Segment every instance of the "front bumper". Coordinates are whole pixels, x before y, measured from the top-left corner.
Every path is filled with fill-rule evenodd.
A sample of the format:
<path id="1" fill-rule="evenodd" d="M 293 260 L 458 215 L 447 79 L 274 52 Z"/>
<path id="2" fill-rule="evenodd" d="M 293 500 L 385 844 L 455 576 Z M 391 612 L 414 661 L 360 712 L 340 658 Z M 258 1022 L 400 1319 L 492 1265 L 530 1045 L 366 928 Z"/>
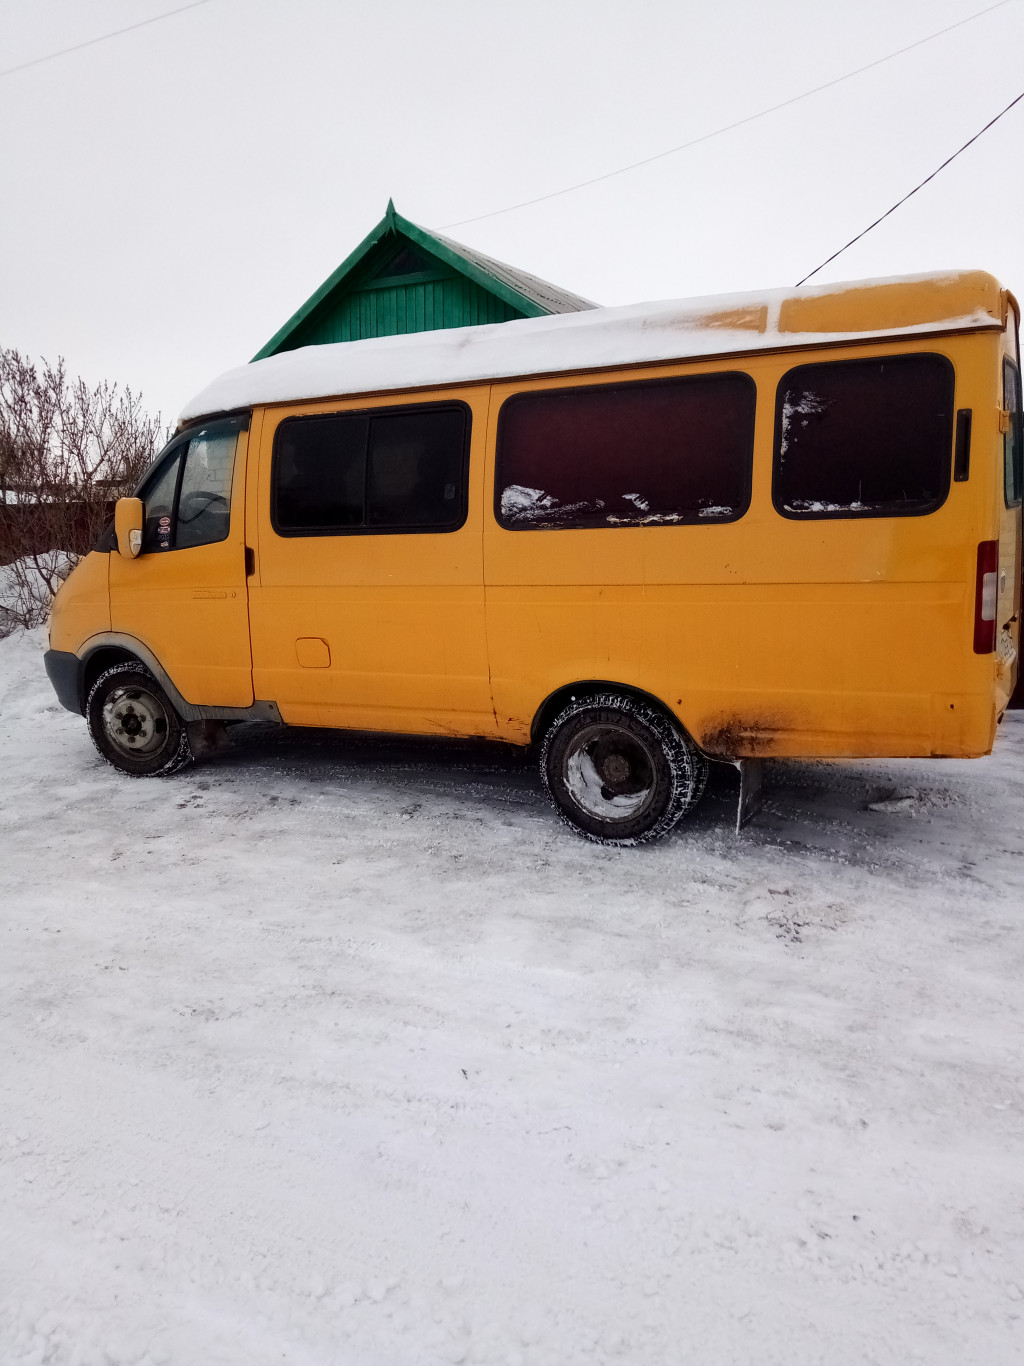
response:
<path id="1" fill-rule="evenodd" d="M 81 693 L 81 662 L 75 653 L 51 650 L 47 650 L 44 655 L 44 666 L 48 677 L 62 706 L 68 710 L 79 715 L 84 714 Z"/>

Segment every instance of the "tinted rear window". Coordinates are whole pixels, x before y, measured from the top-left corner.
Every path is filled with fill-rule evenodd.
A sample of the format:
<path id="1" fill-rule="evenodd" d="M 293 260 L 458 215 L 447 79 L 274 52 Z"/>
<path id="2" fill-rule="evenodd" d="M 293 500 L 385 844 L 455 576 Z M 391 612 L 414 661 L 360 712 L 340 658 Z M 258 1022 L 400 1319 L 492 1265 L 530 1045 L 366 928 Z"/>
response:
<path id="1" fill-rule="evenodd" d="M 495 514 L 500 525 L 513 530 L 602 527 L 734 521 L 749 505 L 756 387 L 745 373 L 724 374 L 521 394 L 507 399 L 500 412 L 497 443 Z"/>
<path id="2" fill-rule="evenodd" d="M 954 376 L 951 362 L 938 355 L 913 355 L 871 360 L 803 365 L 786 373 L 777 391 L 773 500 L 778 511 L 789 518 L 919 515 L 934 511 L 945 499 L 949 490 L 953 426 Z"/>
<path id="3" fill-rule="evenodd" d="M 1024 484 L 1024 421 L 1022 417 L 1021 377 L 1018 369 L 1009 359 L 1004 364 L 1004 408 L 1009 411 L 1009 427 L 1004 436 L 1004 494 L 1006 506 L 1015 506 L 1021 501 Z"/>

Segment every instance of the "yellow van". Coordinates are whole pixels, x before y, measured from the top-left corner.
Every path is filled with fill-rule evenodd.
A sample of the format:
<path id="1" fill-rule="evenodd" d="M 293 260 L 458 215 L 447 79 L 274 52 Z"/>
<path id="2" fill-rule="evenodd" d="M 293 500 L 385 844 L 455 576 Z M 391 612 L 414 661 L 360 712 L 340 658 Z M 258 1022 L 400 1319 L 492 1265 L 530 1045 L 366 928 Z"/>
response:
<path id="1" fill-rule="evenodd" d="M 539 748 L 542 778 L 564 820 L 588 838 L 630 845 L 666 833 L 701 796 L 709 757 L 741 766 L 741 819 L 753 809 L 764 757 L 985 755 L 1016 679 L 1021 599 L 1022 426 L 1018 304 L 989 274 L 970 272 L 582 312 L 493 325 L 303 348 L 225 374 L 187 406 L 179 428 L 101 542 L 62 586 L 53 607 L 46 667 L 62 704 L 85 716 L 100 754 L 129 775 L 169 773 L 192 758 L 217 724 L 257 718 L 294 725 L 502 739 Z"/>

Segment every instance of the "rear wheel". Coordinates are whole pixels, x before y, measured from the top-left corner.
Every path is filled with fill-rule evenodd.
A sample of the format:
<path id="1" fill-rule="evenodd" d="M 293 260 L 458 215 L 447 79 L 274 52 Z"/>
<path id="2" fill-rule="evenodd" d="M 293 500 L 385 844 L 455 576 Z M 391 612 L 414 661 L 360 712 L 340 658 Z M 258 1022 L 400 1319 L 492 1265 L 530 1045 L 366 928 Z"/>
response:
<path id="1" fill-rule="evenodd" d="M 100 754 L 115 767 L 132 776 L 154 776 L 172 773 L 192 760 L 186 727 L 152 674 L 141 663 L 125 662 L 109 668 L 97 679 L 89 694 L 86 711 L 90 732 Z"/>
<path id="2" fill-rule="evenodd" d="M 543 742 L 540 763 L 542 779 L 563 820 L 586 838 L 602 843 L 632 845 L 656 839 L 671 830 L 703 793 L 707 777 L 707 760 L 659 708 L 629 695 L 609 693 L 573 700 L 552 723 Z"/>

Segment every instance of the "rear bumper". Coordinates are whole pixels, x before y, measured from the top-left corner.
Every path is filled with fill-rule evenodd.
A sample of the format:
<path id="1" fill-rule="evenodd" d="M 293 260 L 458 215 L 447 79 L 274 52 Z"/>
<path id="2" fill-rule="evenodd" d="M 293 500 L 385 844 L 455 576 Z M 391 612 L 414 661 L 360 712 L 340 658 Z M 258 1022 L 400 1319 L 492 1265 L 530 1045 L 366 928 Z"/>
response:
<path id="1" fill-rule="evenodd" d="M 75 653 L 51 650 L 44 653 L 44 666 L 48 677 L 62 706 L 68 710 L 79 715 L 83 714 L 81 694 L 81 662 Z"/>

